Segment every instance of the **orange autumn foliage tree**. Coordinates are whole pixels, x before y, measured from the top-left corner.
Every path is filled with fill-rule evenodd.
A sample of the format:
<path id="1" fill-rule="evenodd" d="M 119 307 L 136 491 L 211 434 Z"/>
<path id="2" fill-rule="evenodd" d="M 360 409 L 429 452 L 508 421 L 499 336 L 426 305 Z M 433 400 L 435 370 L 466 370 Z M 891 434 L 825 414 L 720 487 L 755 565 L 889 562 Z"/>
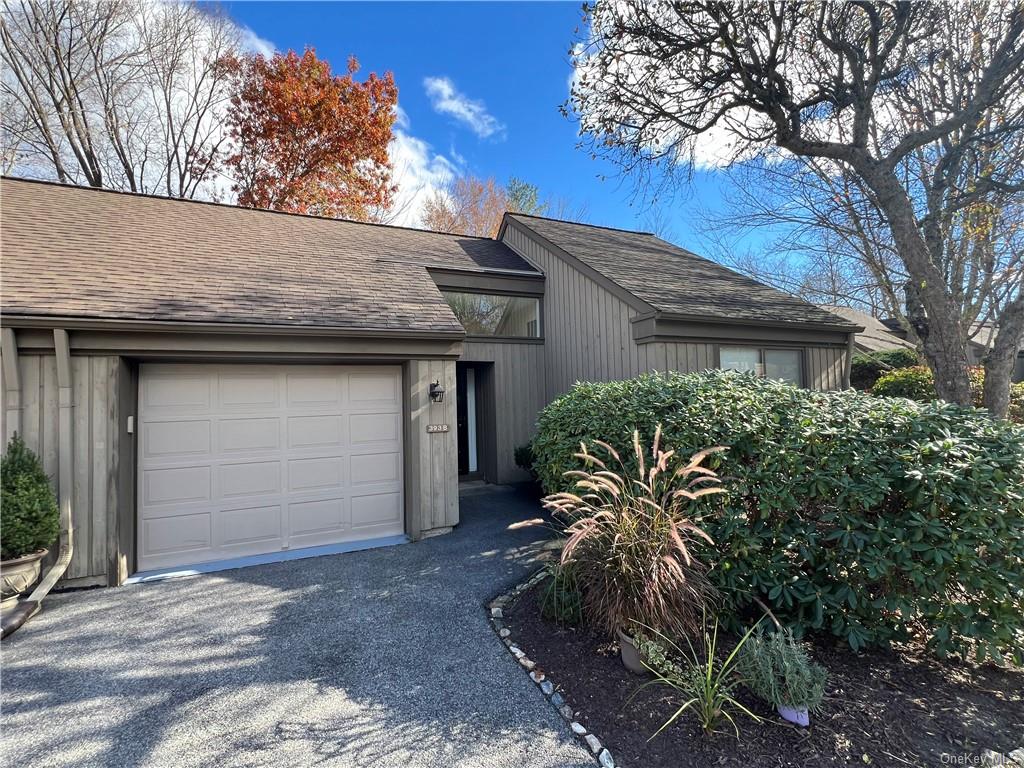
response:
<path id="1" fill-rule="evenodd" d="M 301 57 L 293 51 L 268 58 L 259 55 L 230 57 L 221 63 L 234 76 L 235 86 L 227 116 L 228 130 L 234 146 L 225 163 L 239 205 L 332 217 L 366 219 L 370 208 L 389 206 L 395 191 L 387 149 L 392 135 L 398 91 L 390 71 L 381 78 L 372 73 L 361 83 L 354 80 L 359 62 L 350 57 L 345 75 L 333 75 L 329 64 L 308 48 Z"/>
<path id="2" fill-rule="evenodd" d="M 506 189 L 492 178 L 484 180 L 473 176 L 462 176 L 454 179 L 425 202 L 421 219 L 424 228 L 438 231 L 493 238 L 498 230 L 503 214 L 509 205 Z"/>

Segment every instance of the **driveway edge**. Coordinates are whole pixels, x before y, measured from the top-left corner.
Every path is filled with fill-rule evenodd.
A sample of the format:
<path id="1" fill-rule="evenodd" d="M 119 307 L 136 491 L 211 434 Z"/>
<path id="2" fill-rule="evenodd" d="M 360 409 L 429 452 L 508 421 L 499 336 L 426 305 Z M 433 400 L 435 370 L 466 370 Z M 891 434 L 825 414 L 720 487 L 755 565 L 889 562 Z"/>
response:
<path id="1" fill-rule="evenodd" d="M 612 755 L 595 734 L 589 732 L 576 718 L 573 707 L 567 702 L 559 691 L 557 684 L 538 667 L 535 661 L 529 659 L 511 636 L 511 631 L 504 621 L 504 610 L 516 602 L 522 594 L 542 581 L 547 577 L 547 569 L 541 569 L 533 574 L 529 579 L 500 594 L 487 604 L 491 626 L 508 651 L 528 674 L 547 700 L 568 724 L 575 738 L 584 744 L 602 768 L 615 768 L 616 764 Z"/>

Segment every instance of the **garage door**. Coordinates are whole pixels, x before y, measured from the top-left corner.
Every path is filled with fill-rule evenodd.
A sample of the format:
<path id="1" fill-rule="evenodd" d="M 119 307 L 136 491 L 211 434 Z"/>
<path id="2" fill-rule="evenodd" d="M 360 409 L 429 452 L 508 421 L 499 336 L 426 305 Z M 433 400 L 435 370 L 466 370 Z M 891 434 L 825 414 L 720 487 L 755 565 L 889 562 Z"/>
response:
<path id="1" fill-rule="evenodd" d="M 145 365 L 141 370 L 139 390 L 138 567 L 142 571 L 402 534 L 403 518 L 401 373 L 398 367 Z"/>

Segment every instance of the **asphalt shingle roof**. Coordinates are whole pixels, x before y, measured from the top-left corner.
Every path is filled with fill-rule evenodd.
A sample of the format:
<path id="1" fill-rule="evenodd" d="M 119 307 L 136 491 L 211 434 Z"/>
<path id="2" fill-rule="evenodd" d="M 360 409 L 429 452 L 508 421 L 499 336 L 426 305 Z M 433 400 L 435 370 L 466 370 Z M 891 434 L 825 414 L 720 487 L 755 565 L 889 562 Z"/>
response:
<path id="1" fill-rule="evenodd" d="M 897 336 L 880 320 L 864 312 L 850 308 L 831 305 L 820 305 L 822 309 L 845 318 L 856 325 L 864 326 L 864 330 L 856 334 L 855 342 L 857 346 L 866 351 L 881 351 L 902 348 L 911 350 L 915 349 L 913 344 Z"/>
<path id="2" fill-rule="evenodd" d="M 511 213 L 512 218 L 606 277 L 657 311 L 697 318 L 714 318 L 760 322 L 809 323 L 846 329 L 852 326 L 850 322 L 799 298 L 770 287 L 660 239 L 652 234 L 614 229 Z"/>
<path id="3" fill-rule="evenodd" d="M 166 321 L 245 323 L 420 332 L 458 332 L 462 329 L 425 268 L 435 266 L 471 271 L 532 268 L 509 248 L 492 240 L 120 193 L 63 185 L 4 178 L 0 183 L 2 261 L 0 300 L 4 314 Z"/>

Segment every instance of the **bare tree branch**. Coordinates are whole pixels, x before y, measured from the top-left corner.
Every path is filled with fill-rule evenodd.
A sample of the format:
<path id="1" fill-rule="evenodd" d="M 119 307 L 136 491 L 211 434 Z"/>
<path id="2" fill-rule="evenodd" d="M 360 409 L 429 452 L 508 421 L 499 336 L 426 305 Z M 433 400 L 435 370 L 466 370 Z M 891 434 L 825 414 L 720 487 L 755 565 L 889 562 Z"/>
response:
<path id="1" fill-rule="evenodd" d="M 699 166 L 724 167 L 759 161 L 762 169 L 785 168 L 802 187 L 779 220 L 798 230 L 798 239 L 818 255 L 835 246 L 856 261 L 848 266 L 819 260 L 824 272 L 802 274 L 806 291 L 811 277 L 838 296 L 861 282 L 865 301 L 893 309 L 919 342 L 934 372 L 939 396 L 966 404 L 972 401 L 967 373 L 967 342 L 977 319 L 990 316 L 1000 327 L 1001 344 L 1019 347 L 1024 335 L 1020 301 L 1019 219 L 1024 176 L 1024 5 L 1010 0 L 956 4 L 895 2 L 672 2 L 668 0 L 600 1 L 589 7 L 590 35 L 577 49 L 575 86 L 567 109 L 578 118 L 587 149 L 616 159 L 625 173 L 663 171 L 670 177 Z M 987 406 L 997 415 L 1005 414 L 1010 378 L 994 345 L 985 372 L 993 381 Z"/>

